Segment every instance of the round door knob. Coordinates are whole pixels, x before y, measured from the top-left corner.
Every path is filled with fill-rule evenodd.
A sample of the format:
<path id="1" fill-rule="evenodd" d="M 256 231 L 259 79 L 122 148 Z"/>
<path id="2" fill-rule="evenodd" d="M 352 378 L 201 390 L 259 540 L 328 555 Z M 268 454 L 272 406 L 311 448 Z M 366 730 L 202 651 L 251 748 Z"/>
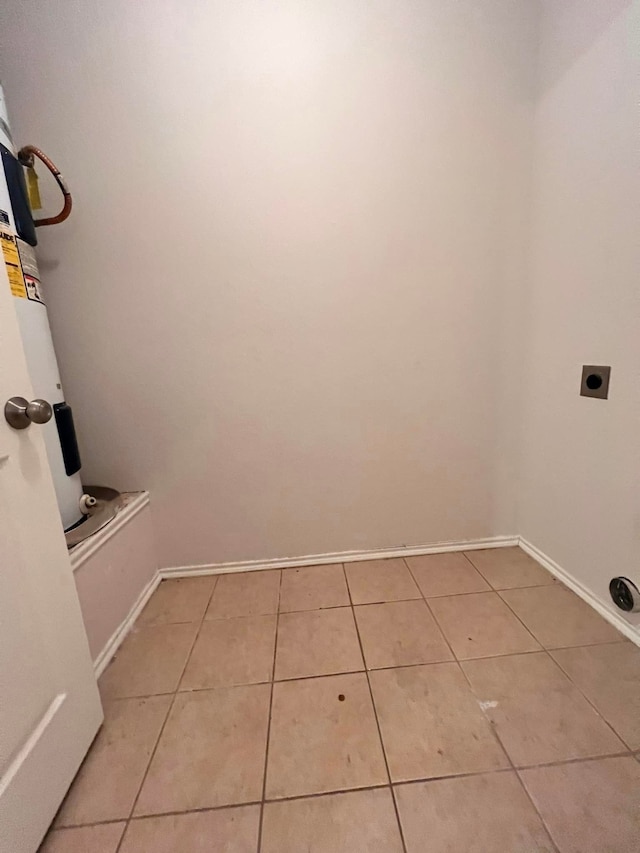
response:
<path id="1" fill-rule="evenodd" d="M 40 399 L 36 399 L 30 402 L 22 397 L 12 397 L 6 403 L 4 409 L 5 418 L 9 425 L 15 429 L 26 429 L 31 423 L 42 424 L 46 423 L 52 418 L 53 410 L 51 406 L 47 401 Z"/>

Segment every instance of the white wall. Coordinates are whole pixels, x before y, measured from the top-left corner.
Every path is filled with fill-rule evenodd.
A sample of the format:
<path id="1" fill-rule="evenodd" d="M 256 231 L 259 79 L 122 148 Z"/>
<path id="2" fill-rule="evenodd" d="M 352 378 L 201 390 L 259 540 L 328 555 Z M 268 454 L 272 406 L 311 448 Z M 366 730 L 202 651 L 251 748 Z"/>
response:
<path id="1" fill-rule="evenodd" d="M 226 0 L 84 0 L 12 0 L 3 4 L 0 39 L 1 70 L 18 140 L 39 144 L 60 164 L 73 189 L 76 208 L 70 222 L 42 234 L 41 251 L 55 338 L 68 397 L 75 410 L 88 481 L 151 491 L 162 565 L 201 563 L 467 539 L 515 531 L 515 410 L 508 390 L 514 391 L 518 331 L 505 324 L 518 302 L 523 273 L 537 4 L 524 0 Z"/>
<path id="2" fill-rule="evenodd" d="M 621 574 L 640 582 L 640 152 L 638 128 L 640 87 L 638 4 L 627 0 L 605 2 L 545 1 L 541 23 L 540 92 L 536 121 L 532 263 L 526 338 L 530 342 L 525 389 L 523 475 L 519 526 L 521 534 L 562 566 L 613 610 L 607 590 L 610 577 Z M 582 363 L 612 365 L 610 396 L 608 402 L 578 396 Z"/>

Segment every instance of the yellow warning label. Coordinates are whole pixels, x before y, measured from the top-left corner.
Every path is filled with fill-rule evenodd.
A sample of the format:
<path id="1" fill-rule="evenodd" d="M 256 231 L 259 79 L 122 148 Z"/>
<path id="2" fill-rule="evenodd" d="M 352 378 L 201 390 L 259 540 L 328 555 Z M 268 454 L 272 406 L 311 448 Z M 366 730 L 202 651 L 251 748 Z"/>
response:
<path id="1" fill-rule="evenodd" d="M 0 241 L 2 245 L 2 251 L 12 294 L 14 296 L 21 298 L 27 298 L 28 295 L 23 274 L 15 236 L 5 231 L 0 231 Z"/>
<path id="2" fill-rule="evenodd" d="M 21 298 L 27 298 L 28 295 L 23 275 L 21 269 L 10 264 L 6 264 L 6 267 L 12 295 Z"/>
<path id="3" fill-rule="evenodd" d="M 38 177 L 33 166 L 32 166 L 27 169 L 27 188 L 29 203 L 32 211 L 43 209 L 39 190 Z"/>

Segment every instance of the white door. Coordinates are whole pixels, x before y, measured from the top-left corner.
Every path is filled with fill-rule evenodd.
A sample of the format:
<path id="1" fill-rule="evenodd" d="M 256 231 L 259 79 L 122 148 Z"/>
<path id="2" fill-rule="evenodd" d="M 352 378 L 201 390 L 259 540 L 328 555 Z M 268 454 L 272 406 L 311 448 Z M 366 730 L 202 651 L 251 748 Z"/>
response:
<path id="1" fill-rule="evenodd" d="M 35 853 L 101 723 L 102 711 L 48 465 L 40 427 L 36 423 L 23 430 L 13 430 L 4 419 L 4 402 L 14 395 L 30 399 L 31 389 L 4 263 L 0 263 L 0 853 Z"/>

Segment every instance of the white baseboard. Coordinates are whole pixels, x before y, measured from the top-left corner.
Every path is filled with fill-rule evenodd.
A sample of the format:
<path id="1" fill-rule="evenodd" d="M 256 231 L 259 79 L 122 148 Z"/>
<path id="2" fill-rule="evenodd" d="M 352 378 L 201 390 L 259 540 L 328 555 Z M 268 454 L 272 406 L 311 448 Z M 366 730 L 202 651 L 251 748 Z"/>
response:
<path id="1" fill-rule="evenodd" d="M 160 572 L 156 572 L 150 581 L 143 589 L 126 617 L 110 638 L 94 661 L 94 670 L 96 678 L 100 676 L 133 626 L 137 618 L 162 579 Z"/>
<path id="2" fill-rule="evenodd" d="M 160 569 L 160 575 L 164 578 L 171 578 L 288 568 L 399 557 L 415 556 L 460 551 L 516 546 L 519 542 L 519 536 L 499 536 L 490 538 L 415 546 L 402 546 L 394 548 L 360 551 L 337 552 L 288 558 L 179 566 Z"/>
<path id="3" fill-rule="evenodd" d="M 554 561 L 525 539 L 517 536 L 501 536 L 491 538 L 374 550 L 341 552 L 268 560 L 258 560 L 161 568 L 142 591 L 125 619 L 111 637 L 94 662 L 96 678 L 102 673 L 131 629 L 141 611 L 163 578 L 171 578 L 221 574 L 337 563 L 423 555 L 491 548 L 519 546 L 541 565 L 571 589 L 630 640 L 640 646 L 640 629 L 633 626 L 622 616 L 610 610 L 588 589 Z"/>
<path id="4" fill-rule="evenodd" d="M 287 568 L 343 562 L 348 562 L 469 550 L 515 546 L 519 541 L 517 536 L 502 536 L 492 538 L 418 546 L 403 547 L 365 551 L 355 551 L 258 561 L 247 561 L 174 567 L 159 569 L 142 591 L 126 617 L 110 638 L 94 661 L 94 671 L 97 679 L 100 676 L 133 626 L 137 618 L 162 579 Z M 148 503 L 148 494 L 144 493 L 146 499 L 135 505 L 135 514 Z"/>
<path id="5" fill-rule="evenodd" d="M 69 557 L 73 571 L 77 571 L 84 563 L 123 527 L 131 522 L 145 507 L 149 505 L 150 499 L 148 490 L 124 495 L 126 502 L 111 521 L 84 541 L 73 547 L 69 553 Z"/>
<path id="6" fill-rule="evenodd" d="M 623 615 L 609 609 L 586 587 L 572 575 L 536 547 L 523 538 L 519 536 L 519 544 L 522 549 L 552 574 L 560 580 L 595 610 L 626 637 L 636 644 L 640 646 L 640 627 L 633 626 L 625 619 Z"/>

